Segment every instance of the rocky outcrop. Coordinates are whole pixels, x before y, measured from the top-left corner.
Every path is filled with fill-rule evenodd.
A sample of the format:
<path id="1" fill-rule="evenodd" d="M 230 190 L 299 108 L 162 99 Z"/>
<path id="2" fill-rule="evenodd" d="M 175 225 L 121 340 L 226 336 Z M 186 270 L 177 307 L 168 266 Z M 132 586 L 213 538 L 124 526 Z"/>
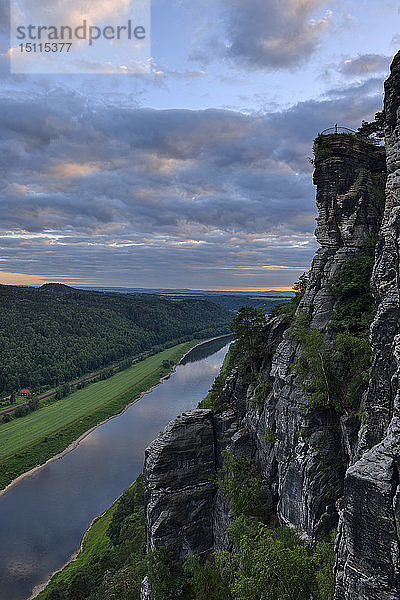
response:
<path id="1" fill-rule="evenodd" d="M 278 496 L 277 513 L 281 522 L 302 529 L 311 539 L 329 530 L 337 523 L 336 501 L 342 494 L 344 470 L 350 458 L 349 451 L 359 423 L 342 419 L 330 408 L 307 411 L 308 399 L 296 381 L 293 365 L 297 360 L 302 347 L 292 336 L 286 336 L 276 351 L 272 373 L 275 378 L 272 398 L 267 404 L 274 404 L 275 438 L 276 436 L 275 458 L 278 466 L 277 479 Z M 318 226 L 315 234 L 321 246 L 311 266 L 307 288 L 299 309 L 310 313 L 310 327 L 320 330 L 329 342 L 332 335 L 328 326 L 336 302 L 327 284 L 340 270 L 345 260 L 359 252 L 366 238 L 377 235 L 382 216 L 383 205 L 374 185 L 374 174 L 385 169 L 385 157 L 383 148 L 374 148 L 354 136 L 331 135 L 317 137 L 314 181 L 317 187 Z"/>
<path id="2" fill-rule="evenodd" d="M 211 478 L 215 471 L 215 452 L 212 410 L 195 410 L 182 416 L 171 422 L 146 450 L 144 470 L 146 527 L 148 547 L 153 550 L 166 546 L 177 560 L 183 559 L 188 552 L 204 553 L 212 548 L 212 523 L 211 510 L 213 495 Z"/>
<path id="3" fill-rule="evenodd" d="M 391 75 L 385 86 L 386 149 L 388 174 L 385 211 L 376 257 L 372 283 L 378 307 L 377 314 L 371 329 L 371 340 L 374 357 L 371 378 L 365 405 L 366 421 L 356 456 L 358 460 L 349 467 L 346 474 L 337 548 L 338 555 L 337 572 L 336 600 L 398 600 L 400 593 L 400 492 L 399 479 L 400 457 L 400 405 L 399 386 L 400 348 L 399 323 L 400 315 L 399 282 L 400 258 L 399 250 L 400 234 L 400 53 L 392 64 Z"/>

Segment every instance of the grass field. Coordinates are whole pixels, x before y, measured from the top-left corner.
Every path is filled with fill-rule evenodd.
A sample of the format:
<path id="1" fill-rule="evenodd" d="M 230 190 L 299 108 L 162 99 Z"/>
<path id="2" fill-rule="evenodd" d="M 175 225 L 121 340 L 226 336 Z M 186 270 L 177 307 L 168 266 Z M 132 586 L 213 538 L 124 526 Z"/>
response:
<path id="1" fill-rule="evenodd" d="M 192 340 L 165 350 L 140 362 L 108 379 L 94 383 L 50 405 L 8 423 L 0 423 L 0 489 L 2 489 L 18 476 L 63 451 L 66 447 L 89 429 L 111 416 L 119 413 L 127 405 L 153 386 L 170 371 L 162 368 L 163 359 L 177 364 L 184 354 L 197 344 L 200 340 Z"/>

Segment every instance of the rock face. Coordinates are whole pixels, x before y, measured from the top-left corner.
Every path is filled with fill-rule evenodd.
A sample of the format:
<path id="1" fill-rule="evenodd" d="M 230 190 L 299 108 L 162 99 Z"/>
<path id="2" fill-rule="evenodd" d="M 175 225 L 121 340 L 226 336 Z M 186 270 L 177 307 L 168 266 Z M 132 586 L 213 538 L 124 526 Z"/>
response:
<path id="1" fill-rule="evenodd" d="M 226 529 L 233 518 L 227 500 L 213 490 L 210 481 L 211 474 L 222 465 L 222 450 L 249 457 L 256 463 L 264 484 L 264 508 L 275 512 L 281 524 L 298 527 L 310 540 L 338 526 L 335 600 L 398 600 L 400 592 L 400 327 L 400 274 L 400 107 L 400 53 L 394 60 L 391 76 L 387 82 L 385 106 L 388 179 L 386 201 L 379 186 L 386 168 L 385 151 L 354 136 L 337 134 L 317 138 L 314 181 L 317 187 L 318 226 L 315 234 L 321 246 L 313 261 L 305 294 L 298 309 L 309 314 L 311 327 L 322 333 L 329 348 L 335 336 L 329 326 L 336 304 L 327 282 L 337 275 L 348 258 L 358 254 L 367 239 L 379 236 L 372 285 L 378 309 L 371 331 L 373 366 L 368 391 L 364 400 L 365 420 L 350 414 L 340 415 L 330 407 L 310 408 L 309 398 L 297 381 L 295 366 L 302 349 L 282 316 L 270 320 L 263 332 L 263 342 L 267 349 L 257 368 L 257 375 L 251 384 L 246 383 L 234 369 L 224 385 L 225 410 L 192 412 L 172 422 L 147 450 L 145 466 L 145 494 L 148 546 L 152 549 L 167 545 L 180 560 L 190 551 L 205 555 L 213 549 L 230 548 Z M 151 597 L 144 581 L 143 600 Z"/>
<path id="2" fill-rule="evenodd" d="M 243 454 L 255 460 L 265 483 L 267 497 L 274 508 L 281 523 L 299 528 L 311 539 L 336 527 L 338 519 L 336 502 L 343 494 L 343 478 L 357 439 L 359 420 L 349 417 L 339 417 L 334 410 L 327 408 L 307 410 L 309 400 L 296 380 L 295 364 L 301 351 L 299 342 L 285 330 L 289 327 L 276 318 L 267 325 L 264 332 L 265 346 L 276 349 L 260 365 L 259 376 L 264 382 L 272 381 L 272 392 L 266 395 L 261 409 L 250 408 L 255 386 L 245 386 L 239 377 L 233 377 L 228 383 L 230 402 L 237 419 L 236 432 L 226 446 L 230 452 Z M 299 307 L 299 311 L 307 311 L 311 316 L 310 326 L 321 331 L 329 342 L 331 335 L 328 326 L 336 302 L 326 285 L 340 270 L 345 260 L 359 252 L 365 240 L 378 234 L 383 212 L 383 202 L 376 188 L 374 175 L 385 170 L 385 154 L 383 148 L 374 147 L 352 136 L 328 135 L 319 140 L 320 147 L 316 154 L 314 181 L 317 187 L 318 226 L 316 236 L 321 245 L 312 264 L 306 293 Z M 214 547 L 227 549 L 226 525 L 229 521 L 223 499 L 217 497 L 214 509 Z"/>
<path id="3" fill-rule="evenodd" d="M 400 457 L 400 408 L 399 385 L 400 348 L 399 321 L 400 316 L 399 285 L 400 197 L 399 193 L 400 169 L 400 52 L 394 59 L 390 76 L 385 86 L 386 143 L 388 176 L 385 211 L 377 251 L 372 283 L 378 311 L 370 332 L 374 358 L 371 378 L 365 406 L 366 424 L 362 432 L 355 462 L 348 469 L 345 477 L 343 505 L 339 527 L 336 600 L 398 600 L 400 592 L 400 494 L 399 479 Z"/>
<path id="4" fill-rule="evenodd" d="M 213 492 L 210 480 L 215 471 L 215 455 L 212 410 L 195 410 L 171 422 L 146 450 L 144 472 L 146 524 L 148 547 L 152 550 L 165 546 L 169 548 L 177 560 L 184 558 L 188 552 L 204 553 L 212 548 L 212 524 L 211 511 Z"/>
<path id="5" fill-rule="evenodd" d="M 246 409 L 241 423 L 250 431 L 254 446 L 253 454 L 268 485 L 281 523 L 300 528 L 312 539 L 336 525 L 338 517 L 335 502 L 342 496 L 344 474 L 357 435 L 358 421 L 340 417 L 331 408 L 307 410 L 309 400 L 297 382 L 294 366 L 301 351 L 300 343 L 287 332 L 279 345 L 266 372 L 265 365 L 261 369 L 265 377 L 273 377 L 273 391 L 265 400 L 261 415 Z M 328 281 L 338 273 L 347 258 L 358 253 L 366 238 L 377 234 L 382 216 L 383 206 L 374 184 L 374 174 L 385 169 L 384 149 L 372 147 L 352 136 L 330 135 L 321 139 L 317 148 L 314 181 L 317 186 L 318 226 L 316 234 L 321 246 L 312 264 L 307 290 L 298 310 L 310 313 L 310 326 L 321 331 L 329 342 L 331 335 L 328 325 L 336 302 L 327 286 Z M 266 443 L 263 439 L 266 428 L 273 433 L 274 443 Z"/>
<path id="6" fill-rule="evenodd" d="M 266 402 L 266 421 L 275 432 L 274 456 L 277 466 L 276 487 L 277 495 L 277 514 L 282 523 L 301 528 L 311 539 L 329 530 L 337 523 L 336 501 L 342 494 L 344 470 L 350 458 L 349 452 L 357 423 L 343 422 L 332 409 L 304 410 L 308 405 L 308 399 L 296 381 L 294 367 L 301 350 L 300 343 L 287 334 L 275 353 L 271 374 L 274 378 L 273 395 Z M 372 147 L 352 136 L 332 135 L 320 137 L 317 142 L 314 181 L 317 187 L 318 225 L 316 235 L 321 247 L 317 252 L 311 267 L 307 289 L 299 308 L 310 313 L 310 326 L 322 332 L 329 343 L 332 335 L 328 327 L 336 303 L 326 283 L 340 271 L 345 259 L 358 253 L 367 237 L 377 235 L 384 208 L 374 185 L 374 174 L 385 169 L 384 149 Z"/>

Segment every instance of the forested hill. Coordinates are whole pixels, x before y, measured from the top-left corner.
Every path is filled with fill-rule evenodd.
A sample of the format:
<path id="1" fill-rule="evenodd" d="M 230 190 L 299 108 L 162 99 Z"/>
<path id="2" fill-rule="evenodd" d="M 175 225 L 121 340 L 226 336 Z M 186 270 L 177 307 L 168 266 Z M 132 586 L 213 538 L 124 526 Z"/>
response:
<path id="1" fill-rule="evenodd" d="M 96 292 L 79 290 L 60 284 L 47 284 L 39 288 L 0 285 L 0 392 L 17 390 L 22 387 L 38 388 L 44 386 L 55 386 L 118 360 L 134 356 L 151 349 L 197 337 L 207 337 L 229 332 L 231 312 L 209 301 L 188 299 L 175 301 L 160 297 Z"/>

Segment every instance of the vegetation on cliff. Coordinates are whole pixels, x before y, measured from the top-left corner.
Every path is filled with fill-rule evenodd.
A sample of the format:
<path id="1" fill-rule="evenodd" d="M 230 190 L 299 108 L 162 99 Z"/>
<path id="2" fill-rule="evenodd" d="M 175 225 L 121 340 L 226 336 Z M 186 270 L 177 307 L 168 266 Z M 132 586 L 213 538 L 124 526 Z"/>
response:
<path id="1" fill-rule="evenodd" d="M 363 120 L 361 125 L 358 129 L 359 134 L 365 137 L 373 142 L 377 143 L 381 142 L 384 138 L 385 116 L 383 111 L 378 111 L 375 115 L 374 120 L 370 122 Z"/>
<path id="2" fill-rule="evenodd" d="M 217 409 L 224 406 L 224 387 L 228 376 L 232 371 L 234 364 L 233 358 L 234 354 L 234 350 L 232 344 L 225 357 L 223 364 L 219 373 L 215 379 L 212 386 L 207 395 L 199 404 L 199 408 L 208 409 Z"/>
<path id="3" fill-rule="evenodd" d="M 296 531 L 285 527 L 272 528 L 261 523 L 253 524 L 243 520 L 231 526 L 231 535 L 235 541 L 237 552 L 217 552 L 217 564 L 220 570 L 222 579 L 230 591 L 229 598 L 236 600 L 325 600 L 332 600 L 334 579 L 333 574 L 334 556 L 333 547 L 330 542 L 318 542 L 312 545 L 302 541 Z"/>
<path id="4" fill-rule="evenodd" d="M 261 484 L 261 478 L 251 460 L 239 455 L 235 456 L 224 450 L 222 454 L 223 460 L 223 466 L 216 475 L 214 481 L 215 485 L 225 497 L 229 500 L 232 512 L 237 517 L 243 514 L 247 515 L 252 514 L 257 514 L 260 510 Z"/>
<path id="5" fill-rule="evenodd" d="M 322 406 L 331 406 L 340 414 L 358 409 L 364 392 L 368 385 L 371 363 L 371 352 L 368 339 L 370 326 L 375 312 L 374 302 L 370 289 L 370 282 L 374 259 L 375 240 L 367 238 L 359 252 L 345 261 L 340 271 L 328 284 L 328 290 L 335 299 L 335 306 L 329 325 L 334 337 L 333 341 L 327 339 L 325 335 L 308 324 L 308 313 L 304 310 L 298 314 L 292 329 L 292 334 L 301 342 L 302 350 L 296 364 L 297 377 L 303 389 L 310 396 L 310 409 Z"/>
<path id="6" fill-rule="evenodd" d="M 221 494 L 227 498 L 235 518 L 228 530 L 233 549 L 229 551 L 218 551 L 208 562 L 208 569 L 213 569 L 213 579 L 220 582 L 220 587 L 225 586 L 225 595 L 221 598 L 236 600 L 291 600 L 295 598 L 302 600 L 329 600 L 333 598 L 334 581 L 333 574 L 334 556 L 332 540 L 320 540 L 313 544 L 301 540 L 297 531 L 284 527 L 279 527 L 271 513 L 262 510 L 262 479 L 252 461 L 240 455 L 233 455 L 225 451 L 223 455 L 223 465 L 215 480 Z M 196 595 L 189 598 L 197 599 Z M 202 568 L 198 562 L 198 569 Z"/>

